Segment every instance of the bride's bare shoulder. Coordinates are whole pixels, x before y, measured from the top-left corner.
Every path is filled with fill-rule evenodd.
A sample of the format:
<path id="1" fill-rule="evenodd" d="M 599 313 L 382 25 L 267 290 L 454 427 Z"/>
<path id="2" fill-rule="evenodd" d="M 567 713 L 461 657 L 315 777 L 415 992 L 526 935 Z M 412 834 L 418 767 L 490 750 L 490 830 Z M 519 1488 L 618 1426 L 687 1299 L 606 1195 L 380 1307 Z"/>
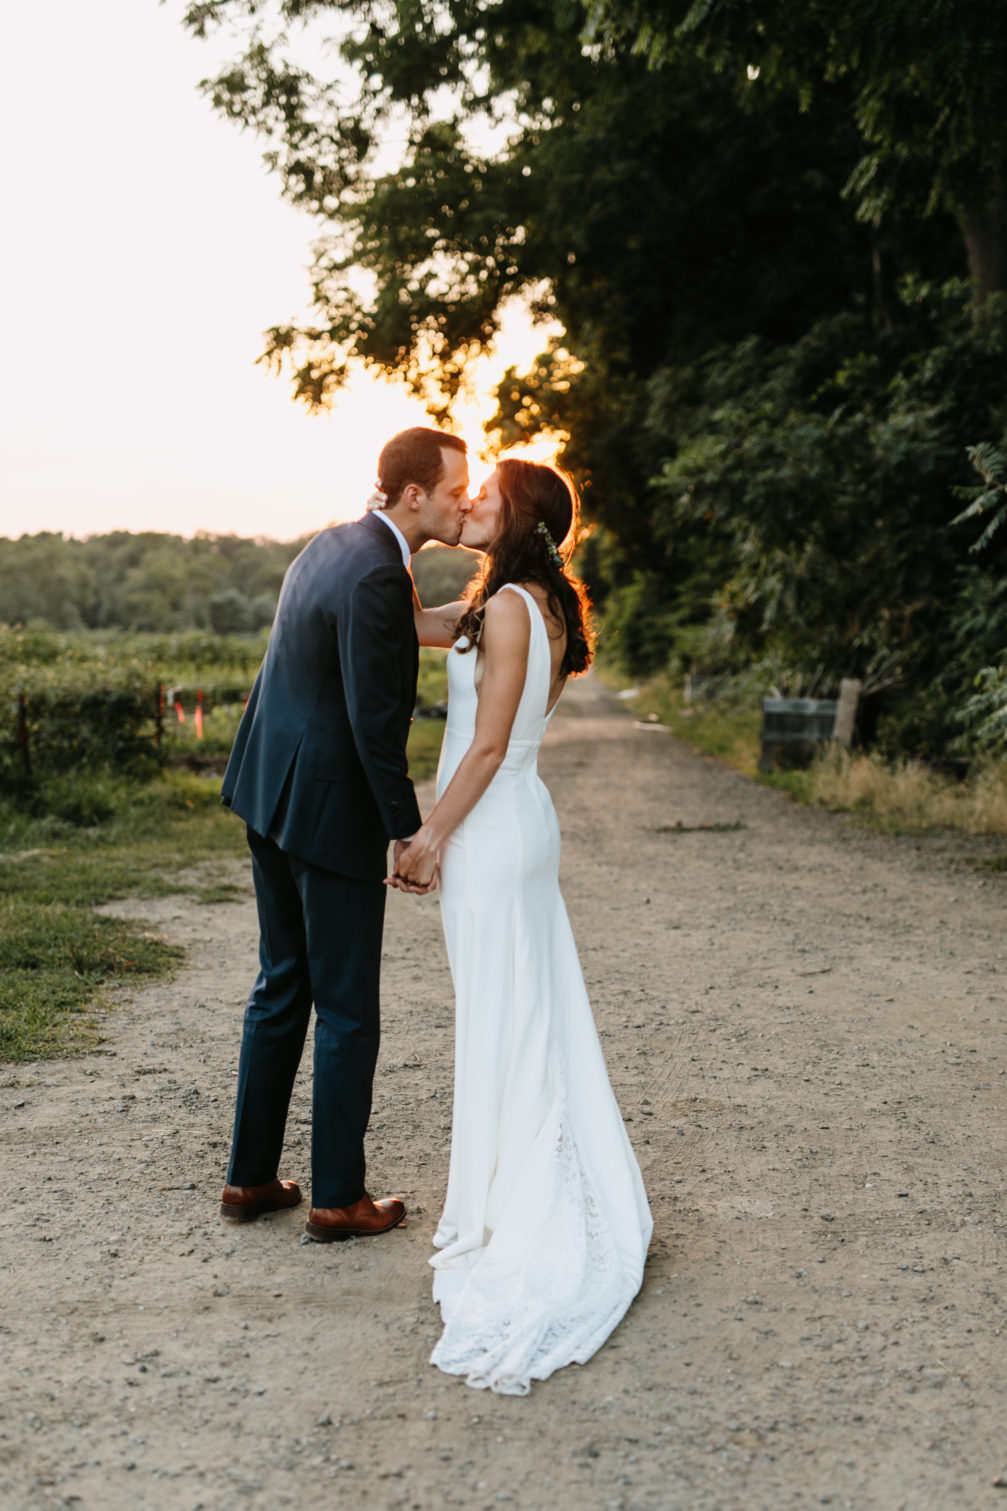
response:
<path id="1" fill-rule="evenodd" d="M 551 639 L 555 639 L 565 636 L 566 629 L 565 621 L 556 614 L 553 601 L 548 591 L 540 583 L 533 581 L 520 584 L 523 589 L 534 599 L 541 612 Z"/>
<path id="2" fill-rule="evenodd" d="M 486 601 L 484 612 L 484 635 L 488 632 L 493 639 L 526 644 L 530 636 L 530 628 L 527 607 L 519 594 L 501 589 Z"/>

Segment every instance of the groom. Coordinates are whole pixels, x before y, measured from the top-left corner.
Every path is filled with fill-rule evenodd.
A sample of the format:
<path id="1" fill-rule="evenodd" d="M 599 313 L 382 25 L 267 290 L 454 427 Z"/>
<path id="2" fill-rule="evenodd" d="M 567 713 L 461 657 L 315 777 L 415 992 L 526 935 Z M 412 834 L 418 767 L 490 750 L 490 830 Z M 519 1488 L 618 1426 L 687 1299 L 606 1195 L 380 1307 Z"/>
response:
<path id="1" fill-rule="evenodd" d="M 463 440 L 420 426 L 393 436 L 379 455 L 379 485 L 389 504 L 355 522 L 324 530 L 298 555 L 285 576 L 267 652 L 247 704 L 223 782 L 222 797 L 247 823 L 260 930 L 260 969 L 245 1011 L 231 1158 L 221 1214 L 241 1221 L 300 1202 L 297 1183 L 277 1178 L 289 1102 L 311 1011 L 315 1007 L 311 1180 L 313 1201 L 305 1231 L 318 1242 L 383 1232 L 401 1222 L 406 1208 L 397 1198 L 375 1201 L 364 1191 L 364 1146 L 379 1039 L 379 976 L 388 841 L 396 840 L 396 855 L 422 823 L 407 768 L 406 743 L 415 697 L 418 659 L 409 558 L 429 539 L 457 545 L 468 502 L 468 466 Z"/>

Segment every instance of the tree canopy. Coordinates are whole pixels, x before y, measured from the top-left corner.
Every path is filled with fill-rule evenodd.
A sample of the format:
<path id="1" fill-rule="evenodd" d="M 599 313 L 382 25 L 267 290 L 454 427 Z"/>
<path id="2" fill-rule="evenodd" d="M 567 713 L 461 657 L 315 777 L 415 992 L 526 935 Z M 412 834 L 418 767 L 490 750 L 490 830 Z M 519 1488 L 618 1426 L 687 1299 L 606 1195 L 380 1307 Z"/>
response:
<path id="1" fill-rule="evenodd" d="M 998 0 L 853 0 L 840 7 L 821 0 L 633 0 L 589 0 L 590 27 L 595 35 L 627 41 L 658 71 L 697 52 L 742 89 L 755 73 L 764 86 L 797 97 L 810 110 L 823 87 L 840 80 L 848 86 L 853 118 L 862 140 L 862 155 L 847 186 L 863 218 L 871 221 L 902 209 L 924 216 L 941 207 L 958 220 L 980 297 L 1007 287 L 1007 15 Z"/>
<path id="2" fill-rule="evenodd" d="M 491 427 L 504 445 L 559 429 L 595 529 L 582 554 L 612 640 L 634 666 L 788 655 L 886 683 L 893 742 L 935 751 L 954 739 L 953 710 L 1000 631 L 995 615 L 974 635 L 976 594 L 997 563 L 968 563 L 966 544 L 948 525 L 969 474 L 966 446 L 999 438 L 1004 427 L 1003 164 L 1007 125 L 1007 19 L 995 1 L 854 0 L 842 10 L 813 0 L 202 0 L 185 17 L 194 35 L 230 27 L 237 55 L 205 88 L 218 111 L 262 136 L 285 195 L 313 215 L 320 229 L 312 275 L 312 320 L 269 329 L 264 359 L 292 377 L 295 395 L 312 408 L 332 403 L 358 363 L 405 377 L 443 419 L 514 296 L 559 322 L 564 336 L 545 345 L 529 373 L 505 375 Z M 942 657 L 941 626 L 960 623 L 961 656 Z M 328 60 L 324 74 L 304 64 L 303 32 Z M 928 687 L 935 712 L 913 723 Z"/>

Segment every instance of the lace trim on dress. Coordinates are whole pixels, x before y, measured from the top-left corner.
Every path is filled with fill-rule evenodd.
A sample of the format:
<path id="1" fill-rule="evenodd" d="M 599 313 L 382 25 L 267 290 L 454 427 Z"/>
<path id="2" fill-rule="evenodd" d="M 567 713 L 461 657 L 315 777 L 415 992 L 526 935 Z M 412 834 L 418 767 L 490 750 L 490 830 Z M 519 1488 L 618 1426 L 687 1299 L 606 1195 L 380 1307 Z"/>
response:
<path id="1" fill-rule="evenodd" d="M 503 1221 L 473 1265 L 458 1296 L 444 1304 L 447 1323 L 430 1360 L 446 1372 L 465 1376 L 467 1385 L 506 1394 L 527 1395 L 532 1379 L 543 1379 L 568 1362 L 587 1362 L 618 1324 L 638 1289 L 639 1277 L 625 1275 L 616 1241 L 583 1167 L 559 1098 L 530 1158 L 545 1181 L 535 1180 L 521 1193 L 530 1223 L 516 1222 L 513 1201 Z"/>

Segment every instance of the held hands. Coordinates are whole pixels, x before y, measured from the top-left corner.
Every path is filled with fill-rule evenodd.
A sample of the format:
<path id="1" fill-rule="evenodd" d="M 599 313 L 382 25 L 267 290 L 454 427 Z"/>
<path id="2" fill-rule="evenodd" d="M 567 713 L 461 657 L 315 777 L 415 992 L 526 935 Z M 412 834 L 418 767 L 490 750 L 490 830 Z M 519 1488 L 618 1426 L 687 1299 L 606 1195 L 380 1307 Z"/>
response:
<path id="1" fill-rule="evenodd" d="M 396 840 L 394 847 L 394 865 L 393 874 L 385 879 L 385 884 L 416 895 L 424 895 L 434 890 L 438 880 L 438 853 L 422 827 L 410 841 Z"/>

